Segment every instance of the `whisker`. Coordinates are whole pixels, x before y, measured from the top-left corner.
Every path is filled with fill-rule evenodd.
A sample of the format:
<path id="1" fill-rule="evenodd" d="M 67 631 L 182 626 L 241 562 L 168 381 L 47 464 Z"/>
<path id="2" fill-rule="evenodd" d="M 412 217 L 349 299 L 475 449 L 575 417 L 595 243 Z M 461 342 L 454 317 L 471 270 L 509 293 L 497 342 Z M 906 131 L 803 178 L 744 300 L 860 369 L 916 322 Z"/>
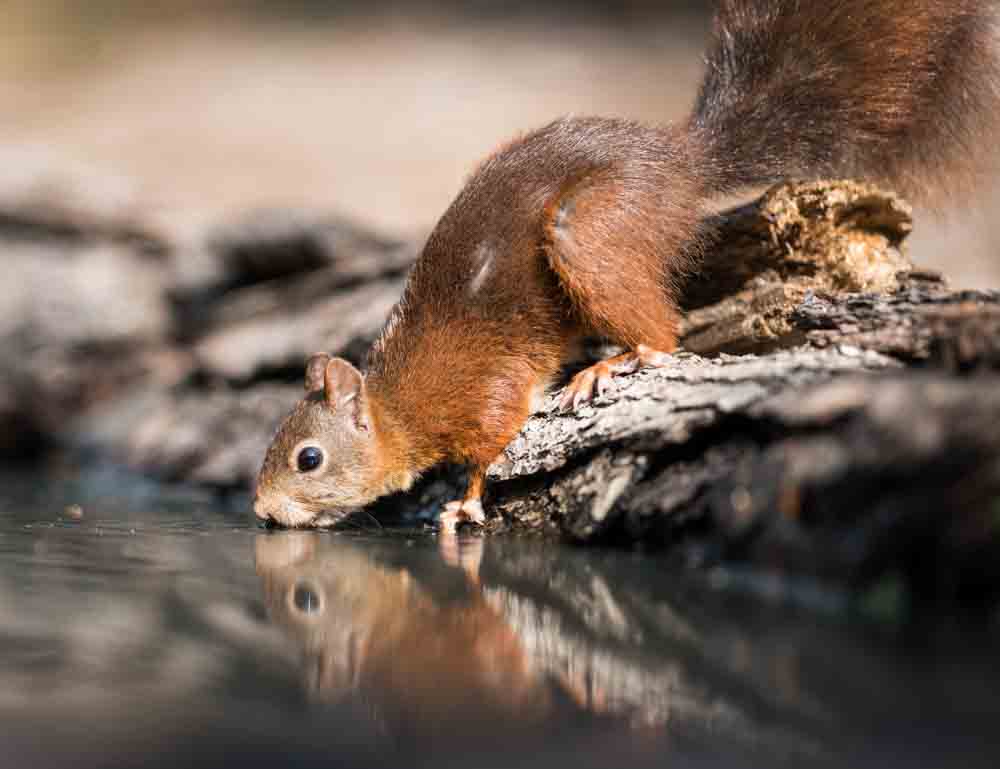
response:
<path id="1" fill-rule="evenodd" d="M 362 510 L 361 512 L 374 523 L 376 527 L 380 530 L 384 530 L 384 528 L 380 522 L 370 513 L 366 511 Z"/>

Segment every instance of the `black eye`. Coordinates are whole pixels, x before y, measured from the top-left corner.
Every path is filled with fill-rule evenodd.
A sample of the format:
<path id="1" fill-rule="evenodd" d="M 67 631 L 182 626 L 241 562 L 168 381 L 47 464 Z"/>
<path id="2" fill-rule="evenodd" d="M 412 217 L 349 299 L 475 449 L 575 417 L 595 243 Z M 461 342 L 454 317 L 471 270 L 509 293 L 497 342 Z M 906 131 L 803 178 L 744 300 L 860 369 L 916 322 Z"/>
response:
<path id="1" fill-rule="evenodd" d="M 297 465 L 300 472 L 309 472 L 319 467 L 323 461 L 323 455 L 322 450 L 316 447 L 310 446 L 302 449 L 297 456 Z"/>
<path id="2" fill-rule="evenodd" d="M 309 614 L 314 613 L 319 611 L 321 607 L 321 600 L 319 596 L 310 586 L 303 584 L 295 585 L 292 600 L 295 609 L 302 613 Z"/>

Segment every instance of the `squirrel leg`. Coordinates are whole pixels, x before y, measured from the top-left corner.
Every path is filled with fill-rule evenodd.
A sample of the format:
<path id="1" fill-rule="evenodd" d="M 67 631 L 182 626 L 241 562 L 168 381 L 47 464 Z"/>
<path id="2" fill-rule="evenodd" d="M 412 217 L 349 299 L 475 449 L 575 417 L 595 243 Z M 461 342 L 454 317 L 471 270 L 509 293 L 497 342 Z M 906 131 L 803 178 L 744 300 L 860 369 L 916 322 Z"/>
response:
<path id="1" fill-rule="evenodd" d="M 568 186 L 547 208 L 543 251 L 585 334 L 601 336 L 631 351 L 583 370 L 568 384 L 559 406 L 566 411 L 604 392 L 614 375 L 631 373 L 641 366 L 664 365 L 677 343 L 678 313 L 671 276 L 683 270 L 697 228 L 690 199 L 682 189 L 671 189 L 668 194 L 658 188 L 644 187 L 633 179 L 595 173 Z M 668 218 L 672 225 L 670 232 L 657 232 L 651 224 Z"/>
<path id="2" fill-rule="evenodd" d="M 459 524 L 466 521 L 479 525 L 485 524 L 485 516 L 481 499 L 485 483 L 486 467 L 473 467 L 470 471 L 469 481 L 464 499 L 450 502 L 445 505 L 439 516 L 441 531 L 447 534 L 454 534 Z"/>
<path id="3" fill-rule="evenodd" d="M 462 442 L 452 456 L 465 464 L 468 469 L 468 484 L 464 498 L 446 504 L 439 517 L 441 534 L 453 534 L 459 524 L 466 521 L 482 526 L 486 519 L 483 508 L 482 499 L 488 469 L 522 428 L 532 411 L 532 403 L 544 390 L 545 379 L 522 357 L 506 360 L 500 375 L 493 373 L 478 381 L 480 395 L 472 402 L 475 406 L 474 418 L 478 429 L 464 432 Z M 550 353 L 552 374 L 558 370 L 559 356 Z"/>
<path id="4" fill-rule="evenodd" d="M 639 344 L 633 350 L 597 363 L 576 374 L 564 389 L 559 405 L 561 411 L 568 412 L 593 398 L 604 394 L 615 375 L 630 374 L 642 367 L 662 367 L 671 359 L 668 353 L 655 350 L 645 345 Z"/>

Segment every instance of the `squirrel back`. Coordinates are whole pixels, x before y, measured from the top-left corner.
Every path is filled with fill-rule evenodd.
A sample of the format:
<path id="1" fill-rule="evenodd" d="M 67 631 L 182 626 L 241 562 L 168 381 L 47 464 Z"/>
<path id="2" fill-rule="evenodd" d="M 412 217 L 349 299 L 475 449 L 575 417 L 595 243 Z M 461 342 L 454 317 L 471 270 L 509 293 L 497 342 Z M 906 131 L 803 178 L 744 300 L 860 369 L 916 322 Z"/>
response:
<path id="1" fill-rule="evenodd" d="M 987 0 L 720 0 L 708 53 L 706 74 L 688 128 L 700 143 L 715 192 L 726 192 L 744 186 L 768 184 L 794 177 L 851 177 L 883 182 L 912 197 L 925 198 L 937 191 L 968 187 L 976 181 L 985 147 L 992 146 L 1000 97 L 996 47 L 996 2 Z"/>

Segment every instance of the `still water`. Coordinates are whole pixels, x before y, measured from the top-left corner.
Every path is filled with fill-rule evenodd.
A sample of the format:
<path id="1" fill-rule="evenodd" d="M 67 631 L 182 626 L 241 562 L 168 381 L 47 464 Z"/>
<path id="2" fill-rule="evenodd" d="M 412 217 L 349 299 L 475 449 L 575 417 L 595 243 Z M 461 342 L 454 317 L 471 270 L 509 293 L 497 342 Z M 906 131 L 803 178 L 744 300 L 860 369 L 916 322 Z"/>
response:
<path id="1" fill-rule="evenodd" d="M 62 471 L 39 476 L 0 472 L 0 766 L 440 766 L 483 767 L 774 766 L 999 766 L 1000 671 L 988 637 L 924 645 L 842 611 L 836 596 L 808 590 L 763 596 L 732 575 L 677 575 L 653 555 L 576 548 L 527 540 L 466 538 L 446 546 L 423 530 L 365 528 L 336 533 L 261 531 L 245 512 L 245 503 L 154 485 L 110 471 Z"/>

